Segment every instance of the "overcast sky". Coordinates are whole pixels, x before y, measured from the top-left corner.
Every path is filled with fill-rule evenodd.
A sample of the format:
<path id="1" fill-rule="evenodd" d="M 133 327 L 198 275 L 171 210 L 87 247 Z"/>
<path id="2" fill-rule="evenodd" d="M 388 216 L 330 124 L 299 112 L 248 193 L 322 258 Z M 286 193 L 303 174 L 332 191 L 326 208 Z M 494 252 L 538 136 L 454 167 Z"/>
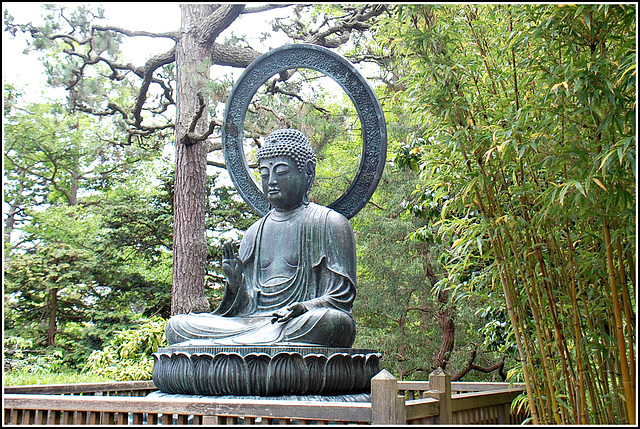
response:
<path id="1" fill-rule="evenodd" d="M 14 83 L 24 90 L 24 98 L 26 102 L 34 102 L 43 101 L 43 97 L 61 100 L 66 100 L 66 91 L 62 88 L 53 89 L 47 86 L 43 67 L 38 60 L 38 53 L 23 54 L 26 46 L 24 34 L 18 33 L 15 38 L 3 30 L 2 61 L 3 82 Z M 103 23 L 131 30 L 157 32 L 174 31 L 180 29 L 180 10 L 179 3 L 167 2 L 108 2 L 92 4 L 103 4 L 106 19 Z M 259 40 L 261 33 L 272 31 L 268 23 L 276 16 L 283 16 L 287 9 L 276 9 L 268 12 L 244 15 L 237 20 L 221 35 L 221 40 L 233 33 L 237 36 L 245 36 L 251 45 L 260 52 L 264 52 L 287 43 L 285 35 L 274 35 L 262 45 Z M 124 37 L 122 51 L 134 65 L 143 65 L 150 56 L 166 51 L 174 45 L 173 40 L 144 37 Z M 21 2 L 3 2 L 3 15 L 6 9 L 14 18 L 14 22 L 22 24 L 31 22 L 35 25 L 43 25 L 41 3 Z M 232 73 L 237 79 L 244 69 L 216 66 L 212 78 L 218 73 Z M 59 3 L 74 8 L 82 3 Z M 221 180 L 226 182 L 226 171 L 221 171 Z M 172 152 L 171 147 L 167 149 Z"/>
<path id="2" fill-rule="evenodd" d="M 29 102 L 44 101 L 43 98 L 66 100 L 67 93 L 62 87 L 54 90 L 46 86 L 46 79 L 43 67 L 38 60 L 38 53 L 34 52 L 27 55 L 23 52 L 27 46 L 23 34 L 18 33 L 15 38 L 3 31 L 2 60 L 3 82 L 14 83 L 24 91 L 24 101 Z M 101 23 L 138 31 L 163 32 L 180 30 L 180 10 L 179 3 L 167 2 L 103 2 L 106 20 Z M 232 34 L 245 38 L 254 49 L 264 52 L 288 43 L 287 39 L 282 33 L 273 35 L 263 44 L 258 40 L 263 33 L 271 33 L 270 21 L 276 16 L 285 16 L 290 12 L 290 8 L 280 8 L 266 12 L 244 15 L 234 22 L 221 36 L 220 41 Z M 122 51 L 134 65 L 143 65 L 150 56 L 166 51 L 174 45 L 172 40 L 144 37 L 125 37 Z M 43 25 L 41 3 L 23 2 L 3 2 L 3 15 L 6 9 L 14 18 L 15 23 L 23 24 L 30 22 L 37 26 Z M 330 77 L 322 77 L 322 86 L 327 89 L 336 91 L 336 96 L 345 97 L 344 91 Z M 243 69 L 215 66 L 212 75 L 213 80 L 218 75 L 232 72 L 235 80 L 239 77 Z M 227 172 L 223 170 L 220 178 L 224 183 L 228 181 Z M 58 3 L 74 8 L 82 3 Z M 362 70 L 362 65 L 356 67 Z"/>
<path id="3" fill-rule="evenodd" d="M 130 29 L 153 31 L 167 31 L 179 28 L 180 13 L 178 3 L 172 3 L 156 2 L 152 8 L 149 3 L 115 3 L 104 3 L 106 17 L 108 23 Z M 3 31 L 2 67 L 3 71 L 3 80 L 22 86 L 26 86 L 26 90 L 34 95 L 44 89 L 45 78 L 43 73 L 43 69 L 37 59 L 37 54 L 24 55 L 23 51 L 26 47 L 24 35 L 18 33 L 15 38 Z M 41 10 L 42 3 L 20 2 L 3 2 L 3 9 L 7 10 L 15 19 L 16 23 L 26 23 L 31 22 L 35 25 L 42 25 Z M 129 42 L 125 52 L 135 53 L 154 48 L 158 43 L 149 43 L 149 38 L 138 38 L 142 40 Z M 73 7 L 80 3 L 64 3 Z M 142 15 L 146 19 L 139 19 Z"/>
<path id="4" fill-rule="evenodd" d="M 180 10 L 179 3 L 167 2 L 104 2 L 106 24 L 117 26 L 131 30 L 162 32 L 178 30 L 180 26 Z M 26 47 L 24 35 L 19 34 L 14 38 L 3 30 L 2 62 L 3 80 L 22 86 L 36 98 L 43 90 L 51 94 L 51 89 L 45 88 L 45 79 L 42 67 L 38 61 L 35 53 L 26 56 L 23 52 Z M 247 35 L 251 45 L 262 52 L 286 43 L 284 36 L 274 38 L 268 41 L 266 46 L 260 46 L 259 39 L 261 33 L 270 31 L 269 21 L 277 14 L 282 14 L 283 10 L 275 10 L 270 12 L 243 16 L 235 22 L 221 36 L 228 36 L 232 32 L 238 36 Z M 168 50 L 174 44 L 170 40 L 141 37 L 125 38 L 126 41 L 122 48 L 133 64 L 141 65 L 152 55 Z M 31 22 L 35 25 L 42 25 L 41 10 L 42 3 L 28 2 L 3 2 L 3 6 L 15 19 L 16 24 Z M 74 7 L 82 3 L 59 3 Z M 60 95 L 65 96 L 61 90 Z"/>

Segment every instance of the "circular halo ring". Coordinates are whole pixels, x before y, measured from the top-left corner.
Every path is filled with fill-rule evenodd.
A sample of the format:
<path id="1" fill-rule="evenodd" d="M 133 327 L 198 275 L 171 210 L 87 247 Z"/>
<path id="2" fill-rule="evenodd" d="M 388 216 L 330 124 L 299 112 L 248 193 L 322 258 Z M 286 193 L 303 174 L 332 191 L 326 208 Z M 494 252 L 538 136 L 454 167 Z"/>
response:
<path id="1" fill-rule="evenodd" d="M 317 45 L 305 44 L 294 44 L 276 48 L 260 56 L 247 67 L 233 87 L 225 111 L 222 130 L 222 143 L 225 161 L 232 181 L 241 196 L 254 211 L 263 217 L 269 210 L 269 205 L 258 185 L 251 175 L 243 150 L 243 135 L 245 115 L 252 98 L 260 87 L 274 75 L 289 69 L 303 68 L 314 69 L 330 77 L 340 85 L 350 98 L 356 108 L 362 127 L 363 148 L 360 165 L 354 180 L 344 194 L 327 206 L 349 218 L 355 216 L 364 206 L 371 197 L 381 178 L 386 159 L 387 143 L 387 135 L 384 115 L 377 96 L 368 82 L 348 60 L 328 49 Z"/>

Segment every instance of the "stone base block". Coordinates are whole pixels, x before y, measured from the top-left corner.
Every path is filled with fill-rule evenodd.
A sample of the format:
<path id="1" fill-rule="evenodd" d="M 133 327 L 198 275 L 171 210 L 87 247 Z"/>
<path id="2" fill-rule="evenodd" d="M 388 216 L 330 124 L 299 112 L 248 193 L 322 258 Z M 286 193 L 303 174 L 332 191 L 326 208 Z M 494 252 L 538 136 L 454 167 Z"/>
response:
<path id="1" fill-rule="evenodd" d="M 280 346 L 276 347 L 252 346 L 172 346 L 159 349 L 154 355 L 153 380 L 157 388 L 165 393 L 213 396 L 231 395 L 236 396 L 324 395 L 339 395 L 371 392 L 370 379 L 379 372 L 379 360 L 382 355 L 374 350 L 301 346 Z"/>

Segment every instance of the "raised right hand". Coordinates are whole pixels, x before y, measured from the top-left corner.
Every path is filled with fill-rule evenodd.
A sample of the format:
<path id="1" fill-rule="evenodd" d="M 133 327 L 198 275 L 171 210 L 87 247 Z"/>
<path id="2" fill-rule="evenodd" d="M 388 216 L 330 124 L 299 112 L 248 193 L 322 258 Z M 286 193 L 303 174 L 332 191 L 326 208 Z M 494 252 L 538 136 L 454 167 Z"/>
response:
<path id="1" fill-rule="evenodd" d="M 228 287 L 234 292 L 237 291 L 242 282 L 242 276 L 243 266 L 242 262 L 238 256 L 235 244 L 231 242 L 225 242 L 223 245 L 223 251 L 222 268 L 228 283 Z"/>

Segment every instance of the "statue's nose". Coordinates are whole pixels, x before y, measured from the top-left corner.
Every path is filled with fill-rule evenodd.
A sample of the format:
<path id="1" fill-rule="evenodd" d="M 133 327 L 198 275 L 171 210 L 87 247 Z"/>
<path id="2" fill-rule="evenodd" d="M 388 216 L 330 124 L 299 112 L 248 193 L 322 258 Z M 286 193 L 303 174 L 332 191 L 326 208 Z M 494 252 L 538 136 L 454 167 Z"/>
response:
<path id="1" fill-rule="evenodd" d="M 269 174 L 268 184 L 270 185 L 274 185 L 278 183 L 277 182 L 276 175 L 274 173 L 270 173 L 272 174 Z"/>

